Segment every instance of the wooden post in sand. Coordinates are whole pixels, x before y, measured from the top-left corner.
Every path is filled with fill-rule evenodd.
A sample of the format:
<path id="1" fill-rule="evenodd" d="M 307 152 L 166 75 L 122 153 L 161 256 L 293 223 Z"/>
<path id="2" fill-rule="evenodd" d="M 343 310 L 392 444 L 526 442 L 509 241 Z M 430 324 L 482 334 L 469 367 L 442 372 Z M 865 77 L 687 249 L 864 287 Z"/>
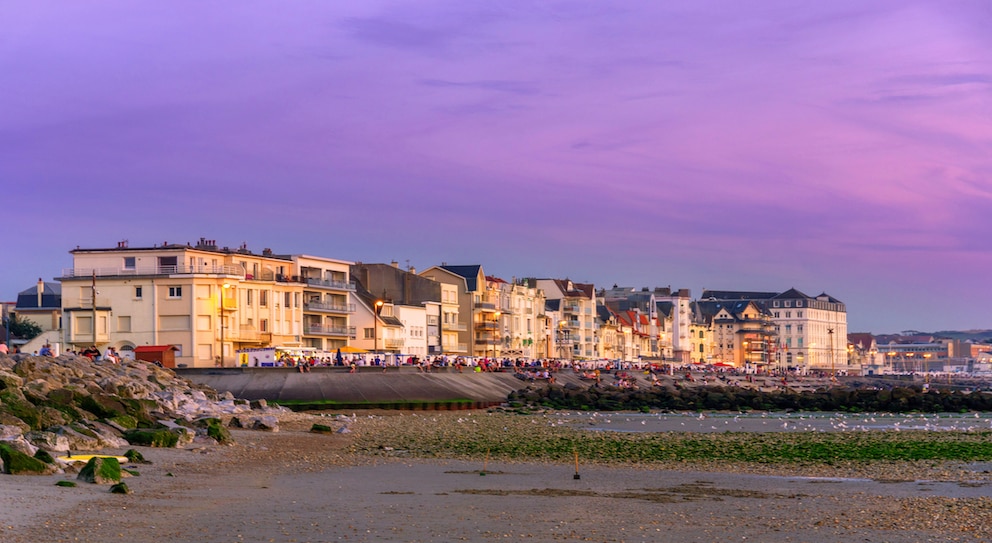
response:
<path id="1" fill-rule="evenodd" d="M 575 468 L 575 473 L 573 477 L 573 479 L 578 480 L 581 478 L 580 477 L 578 465 L 578 456 L 577 449 L 573 449 L 574 454 Z"/>
<path id="2" fill-rule="evenodd" d="M 490 453 L 490 449 L 488 447 L 487 450 L 482 471 L 480 472 L 480 476 L 485 476 L 486 474 L 486 470 Z"/>

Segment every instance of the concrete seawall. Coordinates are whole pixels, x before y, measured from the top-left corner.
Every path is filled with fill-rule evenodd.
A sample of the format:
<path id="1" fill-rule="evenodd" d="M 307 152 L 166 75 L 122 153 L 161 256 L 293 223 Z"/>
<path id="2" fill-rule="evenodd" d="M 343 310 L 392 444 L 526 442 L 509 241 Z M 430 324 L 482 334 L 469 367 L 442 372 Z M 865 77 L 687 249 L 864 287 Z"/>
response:
<path id="1" fill-rule="evenodd" d="M 185 368 L 175 370 L 178 374 L 196 383 L 206 385 L 220 392 L 231 392 L 235 397 L 250 400 L 305 402 L 332 402 L 350 405 L 420 403 L 466 401 L 477 407 L 504 402 L 511 391 L 524 388 L 530 384 L 515 377 L 510 373 L 475 373 L 466 370 L 462 373 L 449 369 L 424 373 L 412 367 L 390 368 L 384 373 L 381 368 L 363 367 L 353 374 L 347 368 L 331 367 L 317 367 L 306 373 L 300 373 L 294 368 Z"/>

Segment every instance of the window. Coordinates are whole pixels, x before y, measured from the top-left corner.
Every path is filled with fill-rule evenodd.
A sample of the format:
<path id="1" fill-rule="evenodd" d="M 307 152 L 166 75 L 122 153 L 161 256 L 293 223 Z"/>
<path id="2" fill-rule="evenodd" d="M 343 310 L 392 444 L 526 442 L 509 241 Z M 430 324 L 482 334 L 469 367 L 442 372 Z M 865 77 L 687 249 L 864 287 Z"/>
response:
<path id="1" fill-rule="evenodd" d="M 136 266 L 136 257 L 123 257 L 123 265 L 124 269 L 129 270 L 134 270 Z"/>
<path id="2" fill-rule="evenodd" d="M 791 301 L 786 300 L 785 302 L 784 300 L 784 307 L 790 307 L 791 305 Z"/>
<path id="3" fill-rule="evenodd" d="M 141 299 L 143 295 L 143 287 L 141 286 L 135 286 L 134 289 L 134 298 L 137 299 Z"/>
<path id="4" fill-rule="evenodd" d="M 117 332 L 131 332 L 131 316 L 118 316 L 117 321 Z"/>
<path id="5" fill-rule="evenodd" d="M 797 317 L 800 318 L 804 317 L 803 316 L 802 310 L 797 312 Z"/>
<path id="6" fill-rule="evenodd" d="M 285 292 L 284 295 L 284 305 L 287 309 L 291 307 L 291 293 L 289 292 Z"/>
<path id="7" fill-rule="evenodd" d="M 777 311 L 773 313 L 775 318 L 779 318 L 780 314 L 781 313 Z"/>
<path id="8" fill-rule="evenodd" d="M 791 311 L 788 311 L 784 313 L 786 318 L 791 318 Z"/>
<path id="9" fill-rule="evenodd" d="M 796 303 L 796 307 L 801 307 L 803 306 L 803 302 L 801 301 L 797 301 Z"/>
<path id="10" fill-rule="evenodd" d="M 259 294 L 259 305 L 262 307 L 267 307 L 268 303 L 268 291 L 264 290 L 261 290 Z"/>
<path id="11" fill-rule="evenodd" d="M 246 305 L 250 307 L 253 303 L 253 289 L 245 289 L 246 293 Z"/>
<path id="12" fill-rule="evenodd" d="M 173 299 L 182 297 L 182 286 L 169 286 L 168 289 L 168 297 Z"/>
<path id="13" fill-rule="evenodd" d="M 363 329 L 364 339 L 374 339 L 374 328 L 365 328 Z"/>

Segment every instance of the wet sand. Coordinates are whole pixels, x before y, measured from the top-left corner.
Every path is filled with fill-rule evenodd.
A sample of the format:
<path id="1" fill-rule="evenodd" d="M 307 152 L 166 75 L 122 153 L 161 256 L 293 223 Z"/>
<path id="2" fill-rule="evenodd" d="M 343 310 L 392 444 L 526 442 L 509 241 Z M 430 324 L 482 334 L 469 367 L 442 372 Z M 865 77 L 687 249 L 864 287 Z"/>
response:
<path id="1" fill-rule="evenodd" d="M 140 449 L 153 464 L 135 466 L 142 476 L 126 479 L 134 494 L 110 495 L 106 487 L 81 483 L 76 489 L 55 487 L 55 480 L 74 476 L 26 477 L 0 476 L 0 540 L 11 543 L 32 542 L 180 541 L 215 542 L 252 541 L 480 541 L 484 540 L 567 541 L 745 541 L 800 542 L 871 541 L 876 542 L 979 541 L 992 539 L 992 488 L 987 481 L 919 481 L 878 477 L 856 479 L 759 475 L 740 472 L 654 469 L 579 465 L 578 480 L 574 464 L 551 464 L 434 460 L 360 456 L 349 453 L 350 434 L 319 435 L 305 432 L 313 420 L 296 414 L 276 433 L 236 431 L 237 446 L 182 449 Z M 351 426 L 360 433 L 360 422 Z"/>

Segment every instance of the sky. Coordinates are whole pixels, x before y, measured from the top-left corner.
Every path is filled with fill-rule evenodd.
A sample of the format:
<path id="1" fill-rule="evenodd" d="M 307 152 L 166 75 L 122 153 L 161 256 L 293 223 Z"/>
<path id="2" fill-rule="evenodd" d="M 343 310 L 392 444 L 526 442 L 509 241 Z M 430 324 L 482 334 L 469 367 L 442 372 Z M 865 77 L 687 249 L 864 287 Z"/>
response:
<path id="1" fill-rule="evenodd" d="M 985 1 L 666 1 L 662 2 L 268 1 L 169 2 L 0 0 L 0 263 L 0 300 L 10 301 L 40 278 L 50 281 L 72 266 L 71 249 L 195 242 L 203 237 L 227 246 L 368 262 L 398 262 L 421 270 L 436 264 L 480 264 L 490 276 L 566 278 L 598 286 L 689 288 L 694 299 L 705 289 L 826 293 L 847 304 L 849 331 L 884 333 L 992 328 L 992 3 Z"/>

